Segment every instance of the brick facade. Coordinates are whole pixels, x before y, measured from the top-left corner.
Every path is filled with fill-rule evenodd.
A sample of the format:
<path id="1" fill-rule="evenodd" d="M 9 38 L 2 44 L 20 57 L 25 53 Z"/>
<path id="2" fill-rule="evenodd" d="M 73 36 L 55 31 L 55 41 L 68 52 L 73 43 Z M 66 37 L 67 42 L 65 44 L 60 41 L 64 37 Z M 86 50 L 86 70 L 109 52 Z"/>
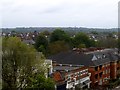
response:
<path id="1" fill-rule="evenodd" d="M 108 63 L 94 67 L 88 67 L 89 71 L 89 73 L 91 73 L 90 81 L 91 80 L 92 81 L 91 86 L 92 87 L 93 87 L 97 85 L 106 85 L 104 84 L 108 83 L 108 81 L 110 78 L 110 64 Z"/>
<path id="2" fill-rule="evenodd" d="M 88 88 L 90 87 L 91 80 L 90 82 L 90 75 L 92 74 L 88 73 L 88 68 L 83 66 L 82 67 L 78 66 L 74 66 L 68 65 L 70 66 L 66 65 L 68 66 L 60 64 L 60 66 L 57 65 L 55 66 L 55 63 L 53 69 L 55 69 L 52 75 L 52 76 L 55 81 L 57 86 L 59 86 L 63 84 L 63 86 L 66 82 L 66 89 L 69 89 L 77 87 L 81 88 L 85 88 L 83 87 Z M 57 69 L 56 67 L 57 66 Z"/>
<path id="3" fill-rule="evenodd" d="M 108 84 L 110 79 L 117 79 L 119 77 L 120 79 L 120 54 L 118 53 L 118 49 L 104 49 L 102 50 L 97 50 L 89 52 L 88 51 L 84 52 L 75 51 L 75 50 L 62 53 L 56 55 L 52 57 L 50 57 L 50 58 L 59 63 L 69 64 L 67 63 L 69 63 L 77 65 L 83 65 L 87 67 L 88 68 L 88 72 L 92 74 L 91 75 L 90 80 L 92 81 L 91 83 L 91 87 L 95 87 L 101 85 L 99 86 L 106 85 Z"/>

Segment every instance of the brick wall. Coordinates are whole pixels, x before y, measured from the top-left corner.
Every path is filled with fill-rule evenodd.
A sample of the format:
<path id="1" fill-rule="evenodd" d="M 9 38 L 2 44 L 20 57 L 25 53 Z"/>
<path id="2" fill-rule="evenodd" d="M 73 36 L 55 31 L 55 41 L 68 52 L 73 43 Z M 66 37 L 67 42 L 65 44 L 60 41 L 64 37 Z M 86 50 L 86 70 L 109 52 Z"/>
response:
<path id="1" fill-rule="evenodd" d="M 110 69 L 110 78 L 112 79 L 116 79 L 117 77 L 117 62 L 111 62 Z"/>
<path id="2" fill-rule="evenodd" d="M 90 80 L 92 81 L 91 86 L 93 87 L 97 85 L 103 85 L 107 83 L 108 83 L 108 81 L 110 78 L 110 63 L 105 63 L 107 64 L 97 66 L 95 67 L 89 67 L 89 71 L 91 74 Z"/>

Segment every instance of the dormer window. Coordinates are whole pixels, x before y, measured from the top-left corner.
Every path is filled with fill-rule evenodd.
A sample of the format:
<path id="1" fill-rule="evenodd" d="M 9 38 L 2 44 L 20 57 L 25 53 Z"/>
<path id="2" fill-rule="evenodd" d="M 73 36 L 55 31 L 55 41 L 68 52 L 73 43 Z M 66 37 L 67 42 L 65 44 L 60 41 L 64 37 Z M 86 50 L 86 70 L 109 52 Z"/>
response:
<path id="1" fill-rule="evenodd" d="M 101 55 L 96 56 L 98 57 L 98 59 L 102 58 L 99 56 Z"/>
<path id="2" fill-rule="evenodd" d="M 72 65 L 69 66 L 72 67 Z"/>
<path id="3" fill-rule="evenodd" d="M 58 64 L 61 66 L 62 66 L 62 64 Z"/>
<path id="4" fill-rule="evenodd" d="M 97 57 L 94 55 L 92 59 L 92 61 L 97 60 Z"/>
<path id="5" fill-rule="evenodd" d="M 106 58 L 106 56 L 107 55 L 103 54 L 103 58 Z"/>
<path id="6" fill-rule="evenodd" d="M 117 55 L 117 52 L 114 52 L 115 55 Z"/>
<path id="7" fill-rule="evenodd" d="M 69 72 L 67 71 L 69 70 L 65 69 L 66 72 Z"/>

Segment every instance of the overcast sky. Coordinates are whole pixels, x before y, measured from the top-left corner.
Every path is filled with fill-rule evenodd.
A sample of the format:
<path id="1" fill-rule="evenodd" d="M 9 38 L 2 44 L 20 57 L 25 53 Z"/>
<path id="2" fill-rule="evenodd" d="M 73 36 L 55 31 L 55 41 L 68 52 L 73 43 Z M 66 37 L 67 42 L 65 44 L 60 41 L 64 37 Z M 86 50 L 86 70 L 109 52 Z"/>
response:
<path id="1" fill-rule="evenodd" d="M 0 13 L 2 16 L 2 27 L 40 27 L 51 26 L 51 27 L 55 26 L 74 27 L 74 26 L 81 27 L 89 27 L 108 28 L 117 27 L 118 23 L 118 1 L 120 0 L 0 0 L 2 8 L 2 9 Z"/>

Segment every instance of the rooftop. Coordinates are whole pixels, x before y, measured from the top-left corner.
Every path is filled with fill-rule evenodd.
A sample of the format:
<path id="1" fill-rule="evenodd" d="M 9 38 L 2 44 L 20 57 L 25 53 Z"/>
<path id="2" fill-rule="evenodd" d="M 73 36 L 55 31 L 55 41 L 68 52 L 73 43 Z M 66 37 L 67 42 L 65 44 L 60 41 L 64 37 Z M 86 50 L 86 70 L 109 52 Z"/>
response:
<path id="1" fill-rule="evenodd" d="M 94 51 L 90 53 L 80 53 L 77 51 L 72 51 L 62 52 L 58 54 L 48 57 L 50 59 L 59 63 L 64 64 L 80 65 L 91 66 L 97 66 L 103 64 L 108 63 L 112 61 L 118 60 L 119 57 L 117 53 L 117 49 L 103 49 L 105 50 L 98 51 Z"/>
<path id="2" fill-rule="evenodd" d="M 68 70 L 69 71 L 74 70 L 79 68 L 81 67 L 77 67 L 65 66 L 54 66 L 53 69 L 56 70 L 61 71 Z"/>

